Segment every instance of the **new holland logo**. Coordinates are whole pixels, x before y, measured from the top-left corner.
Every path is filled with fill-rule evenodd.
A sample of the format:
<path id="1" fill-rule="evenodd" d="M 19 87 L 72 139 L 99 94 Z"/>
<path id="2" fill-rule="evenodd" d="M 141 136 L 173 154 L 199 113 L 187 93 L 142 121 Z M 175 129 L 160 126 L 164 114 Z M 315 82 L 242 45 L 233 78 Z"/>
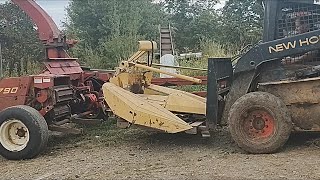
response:
<path id="1" fill-rule="evenodd" d="M 0 88 L 0 94 L 16 94 L 19 88 L 18 87 L 15 87 L 11 88 Z"/>
<path id="2" fill-rule="evenodd" d="M 278 44 L 274 46 L 270 46 L 269 48 L 269 52 L 270 54 L 274 52 L 280 52 L 291 49 L 295 49 L 297 47 L 301 47 L 308 46 L 316 44 L 320 42 L 320 36 L 312 36 L 312 37 L 304 39 L 302 39 L 295 41 L 291 41 L 284 43 Z"/>

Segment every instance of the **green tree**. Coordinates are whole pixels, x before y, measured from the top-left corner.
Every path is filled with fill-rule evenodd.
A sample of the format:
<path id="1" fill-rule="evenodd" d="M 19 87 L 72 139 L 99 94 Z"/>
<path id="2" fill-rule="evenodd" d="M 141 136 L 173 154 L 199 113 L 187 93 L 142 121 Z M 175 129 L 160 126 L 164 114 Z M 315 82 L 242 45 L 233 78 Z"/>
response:
<path id="1" fill-rule="evenodd" d="M 2 55 L 5 60 L 5 68 L 8 69 L 8 75 L 16 75 L 33 73 L 32 69 L 28 69 L 30 63 L 33 64 L 42 60 L 44 56 L 43 47 L 39 41 L 37 35 L 36 30 L 34 25 L 26 14 L 20 10 L 20 8 L 10 3 L 6 3 L 4 4 L 0 4 L 0 42 L 2 45 Z M 19 74 L 14 74 L 13 72 L 17 72 Z"/>
<path id="2" fill-rule="evenodd" d="M 219 20 L 219 16 L 215 11 L 209 10 L 207 10 L 202 12 L 193 19 L 190 23 L 189 34 L 190 34 L 189 39 L 189 43 L 192 43 L 196 48 L 200 48 L 201 46 L 201 42 L 203 41 L 212 40 L 214 41 L 219 38 L 221 32 Z"/>
<path id="3" fill-rule="evenodd" d="M 229 0 L 226 5 L 221 11 L 217 11 L 214 6 L 219 0 L 162 0 L 157 4 L 152 2 L 152 0 L 124 0 L 120 1 L 114 0 L 95 0 L 91 1 L 83 0 L 72 0 L 68 12 L 69 22 L 67 25 L 67 31 L 69 36 L 80 40 L 80 42 L 73 51 L 74 55 L 84 60 L 85 63 L 93 67 L 108 68 L 114 68 L 119 60 L 128 57 L 132 52 L 136 50 L 136 41 L 144 39 L 153 40 L 159 37 L 158 25 L 171 23 L 175 30 L 174 39 L 176 46 L 180 52 L 187 51 L 197 51 L 203 49 L 203 42 L 212 42 L 226 49 L 227 53 L 235 53 L 240 49 L 249 44 L 253 44 L 261 40 L 263 11 L 261 5 L 254 0 Z"/>
<path id="4" fill-rule="evenodd" d="M 176 30 L 174 35 L 174 39 L 178 49 L 181 51 L 194 50 L 198 50 L 200 46 L 201 39 L 206 38 L 213 38 L 212 35 L 216 34 L 217 26 L 218 23 L 217 18 L 218 16 L 215 12 L 214 6 L 219 0 L 165 0 L 162 4 L 164 10 L 168 13 L 170 21 L 172 25 Z"/>
<path id="5" fill-rule="evenodd" d="M 72 0 L 68 9 L 69 22 L 67 26 L 67 31 L 70 36 L 77 39 L 80 39 L 80 42 L 73 52 L 75 56 L 77 56 L 84 60 L 85 63 L 93 67 L 106 68 L 112 68 L 116 66 L 118 61 L 131 55 L 137 49 L 137 41 L 142 40 L 155 40 L 158 32 L 158 25 L 167 20 L 166 19 L 165 15 L 161 10 L 161 8 L 150 0 L 138 0 L 134 1 L 128 0 L 124 0 L 120 1 L 116 0 L 95 0 L 91 1 L 83 0 Z"/>
<path id="6" fill-rule="evenodd" d="M 258 1 L 254 0 L 229 0 L 226 4 L 222 10 L 221 20 L 222 24 L 221 28 L 222 32 L 219 41 L 224 47 L 226 49 L 230 52 L 235 53 L 249 44 L 254 44 L 261 40 L 263 24 L 263 9 L 261 5 Z"/>

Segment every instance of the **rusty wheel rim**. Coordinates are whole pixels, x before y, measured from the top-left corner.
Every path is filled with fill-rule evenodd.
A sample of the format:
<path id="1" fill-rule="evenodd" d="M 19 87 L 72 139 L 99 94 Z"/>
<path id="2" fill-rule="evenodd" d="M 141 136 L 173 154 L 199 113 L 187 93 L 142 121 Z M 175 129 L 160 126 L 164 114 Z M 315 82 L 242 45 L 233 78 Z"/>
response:
<path id="1" fill-rule="evenodd" d="M 260 109 L 256 109 L 244 114 L 241 128 L 243 133 L 246 137 L 249 140 L 255 143 L 260 142 L 268 141 L 269 140 L 273 137 L 275 130 L 275 120 L 273 116 L 266 110 Z"/>

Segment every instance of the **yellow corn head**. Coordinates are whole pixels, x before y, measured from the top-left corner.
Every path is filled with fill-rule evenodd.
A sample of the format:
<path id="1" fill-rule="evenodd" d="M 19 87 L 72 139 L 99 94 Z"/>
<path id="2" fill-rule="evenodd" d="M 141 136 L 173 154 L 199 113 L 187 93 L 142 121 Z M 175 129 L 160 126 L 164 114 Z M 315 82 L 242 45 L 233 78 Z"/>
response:
<path id="1" fill-rule="evenodd" d="M 170 75 L 175 77 L 180 78 L 198 83 L 201 83 L 201 80 L 183 75 L 173 74 L 151 67 L 150 56 L 157 46 L 155 42 L 147 41 L 139 41 L 139 51 L 136 53 L 126 61 L 122 61 L 116 71 L 114 77 L 110 79 L 110 82 L 104 84 L 103 87 L 104 98 L 109 107 L 116 116 L 120 117 L 119 121 L 126 122 L 126 126 L 135 125 L 143 126 L 170 133 L 174 133 L 186 131 L 196 134 L 194 126 L 199 126 L 204 122 L 205 118 L 206 102 L 205 98 L 200 97 L 190 93 L 178 90 L 155 85 L 151 84 L 152 72 L 156 72 Z M 140 60 L 146 53 L 148 56 L 147 66 L 145 61 Z"/>

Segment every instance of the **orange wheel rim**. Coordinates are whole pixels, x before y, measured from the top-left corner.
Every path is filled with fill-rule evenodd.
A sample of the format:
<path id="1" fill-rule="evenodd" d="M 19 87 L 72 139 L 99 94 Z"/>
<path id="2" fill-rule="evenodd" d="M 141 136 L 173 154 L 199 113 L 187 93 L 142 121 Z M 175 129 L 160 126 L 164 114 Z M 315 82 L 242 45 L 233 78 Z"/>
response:
<path id="1" fill-rule="evenodd" d="M 242 129 L 244 133 L 249 139 L 253 141 L 260 140 L 266 140 L 270 139 L 273 135 L 275 130 L 275 121 L 272 115 L 268 112 L 264 110 L 254 110 L 249 112 L 243 120 L 243 129 Z"/>

